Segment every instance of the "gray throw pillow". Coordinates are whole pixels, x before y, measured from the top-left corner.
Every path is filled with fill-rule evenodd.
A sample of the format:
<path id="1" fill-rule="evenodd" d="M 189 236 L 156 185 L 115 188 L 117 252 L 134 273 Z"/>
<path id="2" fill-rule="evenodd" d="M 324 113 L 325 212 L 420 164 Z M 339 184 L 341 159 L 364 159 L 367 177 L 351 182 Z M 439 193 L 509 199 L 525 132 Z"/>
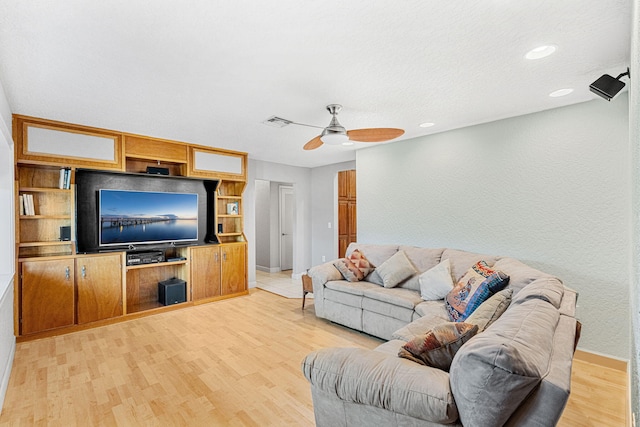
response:
<path id="1" fill-rule="evenodd" d="M 414 266 L 403 251 L 398 251 L 381 265 L 375 269 L 375 270 L 383 280 L 384 287 L 391 288 L 396 286 L 416 273 Z"/>

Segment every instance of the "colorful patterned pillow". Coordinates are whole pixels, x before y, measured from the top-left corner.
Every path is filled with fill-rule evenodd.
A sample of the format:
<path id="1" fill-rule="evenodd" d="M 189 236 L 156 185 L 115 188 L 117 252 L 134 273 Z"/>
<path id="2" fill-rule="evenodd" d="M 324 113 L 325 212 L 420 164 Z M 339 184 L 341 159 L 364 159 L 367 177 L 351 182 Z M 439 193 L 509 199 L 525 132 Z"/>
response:
<path id="1" fill-rule="evenodd" d="M 375 267 L 365 256 L 360 250 L 356 249 L 347 257 L 362 273 L 365 278 L 375 269 Z"/>
<path id="2" fill-rule="evenodd" d="M 370 272 L 374 270 L 374 267 L 360 251 L 356 249 L 346 258 L 342 258 L 334 262 L 334 266 L 339 270 L 342 275 L 347 281 L 354 282 L 363 280 Z"/>
<path id="3" fill-rule="evenodd" d="M 509 281 L 509 277 L 501 271 L 490 269 L 485 261 L 477 261 L 458 282 L 454 288 L 448 293 L 445 299 L 445 303 L 450 320 L 456 322 L 462 322 L 477 308 L 486 300 L 494 294 L 506 287 Z"/>
<path id="4" fill-rule="evenodd" d="M 364 278 L 363 274 L 348 258 L 342 258 L 335 261 L 334 265 L 340 272 L 344 279 L 350 282 L 356 282 L 361 280 Z"/>
<path id="5" fill-rule="evenodd" d="M 478 332 L 478 326 L 465 323 L 448 322 L 437 326 L 425 334 L 416 337 L 402 346 L 397 356 L 425 365 L 448 371 L 452 361 L 457 351 L 470 339 Z"/>

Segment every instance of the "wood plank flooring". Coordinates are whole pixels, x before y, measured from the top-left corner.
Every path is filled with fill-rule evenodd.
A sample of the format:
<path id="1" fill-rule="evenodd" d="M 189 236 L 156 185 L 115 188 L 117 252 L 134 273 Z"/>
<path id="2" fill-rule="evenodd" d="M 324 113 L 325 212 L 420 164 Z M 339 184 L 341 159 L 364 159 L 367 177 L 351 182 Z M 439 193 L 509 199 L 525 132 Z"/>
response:
<path id="1" fill-rule="evenodd" d="M 260 290 L 252 290 L 249 296 L 220 301 L 61 336 L 18 344 L 9 386 L 0 420 L 2 426 L 314 426 L 314 416 L 309 386 L 300 369 L 301 359 L 312 350 L 329 346 L 376 347 L 382 341 L 314 317 L 312 300 L 307 300 L 307 308 L 302 312 L 300 299 L 288 299 Z M 574 372 L 572 396 L 559 426 L 623 426 L 626 394 L 626 374 L 576 360 Z"/>

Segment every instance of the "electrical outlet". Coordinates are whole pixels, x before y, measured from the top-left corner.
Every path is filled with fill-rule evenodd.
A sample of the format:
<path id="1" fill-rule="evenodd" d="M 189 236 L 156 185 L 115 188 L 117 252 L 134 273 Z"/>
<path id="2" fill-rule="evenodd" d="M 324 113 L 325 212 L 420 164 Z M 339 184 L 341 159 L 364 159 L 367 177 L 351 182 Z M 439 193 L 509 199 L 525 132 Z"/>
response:
<path id="1" fill-rule="evenodd" d="M 330 222 L 328 222 L 328 229 L 331 229 L 332 227 L 332 223 Z"/>
<path id="2" fill-rule="evenodd" d="M 326 256 L 323 255 L 322 258 L 322 262 L 326 262 Z"/>

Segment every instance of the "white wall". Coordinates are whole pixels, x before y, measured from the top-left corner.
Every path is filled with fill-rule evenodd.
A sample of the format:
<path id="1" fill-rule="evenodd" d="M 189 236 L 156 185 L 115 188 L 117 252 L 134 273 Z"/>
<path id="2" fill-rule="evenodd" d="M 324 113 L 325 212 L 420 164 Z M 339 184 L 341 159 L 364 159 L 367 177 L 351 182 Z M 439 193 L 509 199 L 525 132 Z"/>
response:
<path id="1" fill-rule="evenodd" d="M 250 158 L 248 164 L 248 175 L 247 186 L 243 195 L 243 200 L 245 211 L 244 226 L 245 234 L 248 240 L 248 278 L 250 287 L 255 287 L 256 252 L 255 241 L 256 230 L 255 223 L 255 179 L 287 183 L 291 183 L 294 188 L 295 202 L 293 255 L 293 274 L 297 276 L 305 272 L 311 265 L 311 173 L 311 169 L 260 161 Z"/>
<path id="2" fill-rule="evenodd" d="M 311 260 L 312 266 L 317 265 L 322 263 L 323 255 L 327 261 L 337 258 L 338 252 L 337 225 L 337 176 L 338 172 L 357 168 L 355 160 L 311 169 L 311 174 L 312 178 L 311 191 L 313 195 L 312 200 L 312 228 L 311 232 L 312 248 L 312 256 Z M 331 223 L 331 228 L 327 228 L 329 223 Z"/>
<path id="3" fill-rule="evenodd" d="M 629 327 L 630 168 L 628 134 L 628 97 L 624 94 L 610 103 L 600 99 L 580 104 L 357 151 L 358 234 L 361 242 L 412 244 L 430 247 L 452 247 L 477 252 L 517 257 L 534 267 L 556 275 L 568 286 L 579 291 L 577 316 L 583 324 L 580 348 L 622 358 L 629 359 Z"/>
<path id="4" fill-rule="evenodd" d="M 15 267 L 14 195 L 13 158 L 13 144 L 11 134 L 11 112 L 2 86 L 0 83 L 0 223 L 4 225 L 0 229 L 0 409 L 2 406 L 7 388 L 15 350 L 15 338 L 13 332 L 13 278 Z"/>
<path id="5" fill-rule="evenodd" d="M 268 271 L 270 264 L 270 188 L 269 181 L 261 180 L 255 180 L 255 216 L 256 232 L 255 236 L 256 260 L 256 267 L 260 270 Z"/>
<path id="6" fill-rule="evenodd" d="M 632 211 L 632 233 L 633 237 L 631 267 L 631 283 L 629 297 L 631 306 L 630 313 L 630 326 L 632 332 L 630 338 L 631 355 L 630 372 L 630 392 L 633 412 L 640 423 L 640 315 L 640 82 L 638 78 L 640 71 L 640 0 L 634 0 L 633 5 L 631 56 L 630 66 L 631 74 L 629 93 L 630 101 L 630 156 L 632 163 L 631 185 L 633 194 Z"/>

